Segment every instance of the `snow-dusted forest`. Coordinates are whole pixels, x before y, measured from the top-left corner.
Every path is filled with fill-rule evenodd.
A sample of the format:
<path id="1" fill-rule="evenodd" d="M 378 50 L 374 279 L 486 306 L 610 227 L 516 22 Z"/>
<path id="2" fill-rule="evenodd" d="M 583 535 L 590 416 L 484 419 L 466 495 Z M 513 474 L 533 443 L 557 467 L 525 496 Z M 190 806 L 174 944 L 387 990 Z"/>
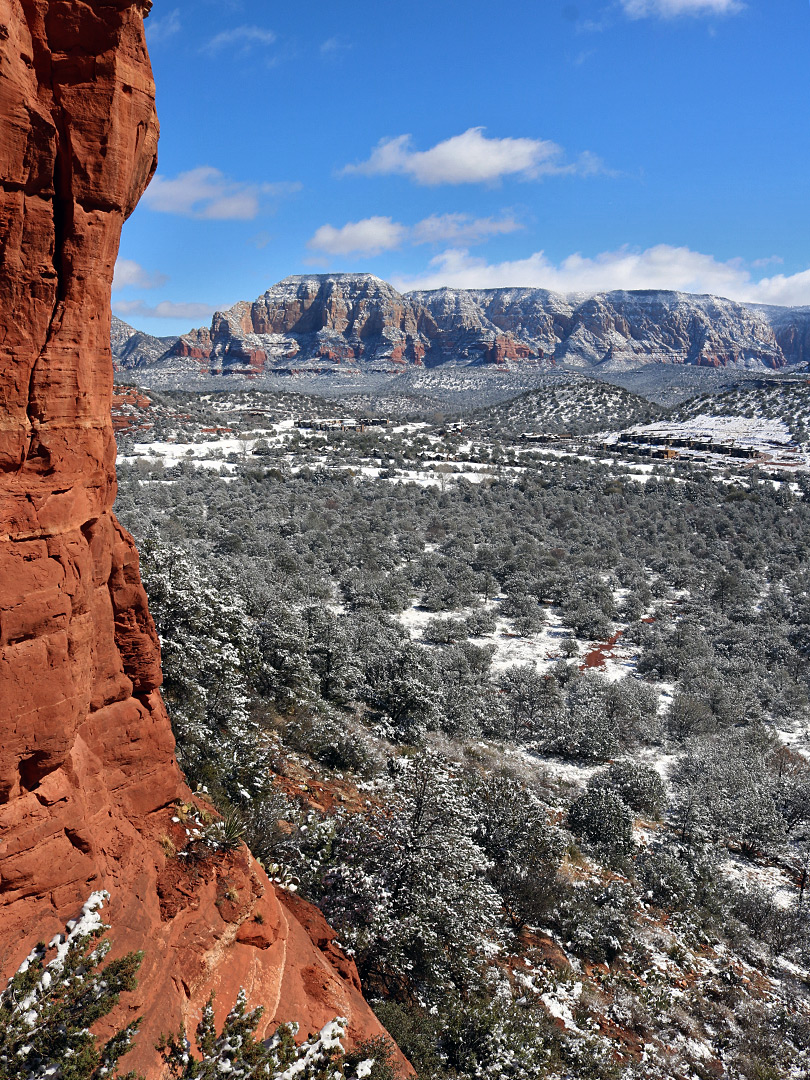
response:
<path id="1" fill-rule="evenodd" d="M 474 431 L 441 417 L 362 430 L 302 431 L 292 424 L 289 404 L 279 400 L 271 423 L 232 410 L 229 431 L 218 431 L 204 410 L 123 440 L 117 512 L 139 542 L 145 581 L 163 645 L 165 691 L 185 772 L 243 834 L 278 883 L 318 903 L 358 966 L 366 997 L 424 1080 L 559 1077 L 794 1077 L 810 1068 L 810 935 L 805 887 L 810 856 L 810 675 L 810 485 L 800 470 L 789 479 L 769 479 L 755 463 L 718 471 L 687 461 L 662 465 L 524 445 L 508 424 L 499 435 L 493 414 Z M 374 1078 L 392 1076 L 382 1057 Z"/>

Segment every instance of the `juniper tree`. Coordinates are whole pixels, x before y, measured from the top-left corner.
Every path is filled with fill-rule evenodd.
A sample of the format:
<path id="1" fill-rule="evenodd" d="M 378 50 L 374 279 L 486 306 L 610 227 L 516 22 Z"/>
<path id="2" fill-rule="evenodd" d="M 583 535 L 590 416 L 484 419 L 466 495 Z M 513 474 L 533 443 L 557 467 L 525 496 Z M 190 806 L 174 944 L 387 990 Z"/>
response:
<path id="1" fill-rule="evenodd" d="M 621 858 L 630 854 L 634 848 L 632 825 L 632 812 L 620 796 L 604 788 L 594 788 L 584 793 L 570 807 L 567 820 L 570 828 L 575 834 L 584 838 L 613 857 Z"/>
<path id="2" fill-rule="evenodd" d="M 119 1030 L 102 1045 L 90 1028 L 114 1009 L 122 992 L 134 990 L 143 954 L 135 951 L 104 964 L 111 948 L 99 912 L 108 898 L 107 892 L 93 893 L 83 907 L 79 918 L 69 921 L 64 933 L 36 946 L 0 995 L 0 1080 L 109 1080 L 118 1076 L 117 1063 L 130 1049 L 141 1020 L 135 1020 Z M 131 1072 L 121 1080 L 136 1080 Z"/>

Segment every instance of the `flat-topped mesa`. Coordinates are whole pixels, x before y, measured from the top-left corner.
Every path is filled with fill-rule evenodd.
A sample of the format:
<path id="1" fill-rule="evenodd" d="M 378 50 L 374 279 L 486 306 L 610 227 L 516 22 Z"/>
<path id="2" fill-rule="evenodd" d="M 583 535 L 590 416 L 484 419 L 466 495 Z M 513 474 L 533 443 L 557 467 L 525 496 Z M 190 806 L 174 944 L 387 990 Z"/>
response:
<path id="1" fill-rule="evenodd" d="M 802 309 L 763 308 L 716 297 L 655 290 L 562 295 L 538 288 L 442 289 L 401 294 L 389 284 L 369 274 L 300 275 L 284 279 L 253 302 L 241 302 L 214 316 L 211 327 L 192 331 L 180 338 L 164 356 L 195 358 L 206 373 L 288 374 L 309 371 L 395 372 L 413 364 L 437 367 L 443 364 L 494 365 L 521 368 L 528 364 L 576 367 L 635 368 L 649 363 L 777 368 L 810 359 L 810 315 Z"/>
<path id="2" fill-rule="evenodd" d="M 35 943 L 60 931 L 92 892 L 107 889 L 114 956 L 135 948 L 146 951 L 138 985 L 109 1020 L 118 1026 L 140 1013 L 145 1020 L 127 1065 L 154 1079 L 160 1074 L 154 1044 L 161 1033 L 195 1026 L 200 1008 L 215 988 L 220 1019 L 244 985 L 250 1002 L 267 1006 L 260 1035 L 282 1020 L 298 1020 L 304 1034 L 341 1015 L 348 1017 L 350 1038 L 374 1037 L 383 1031 L 363 999 L 352 963 L 337 955 L 330 932 L 312 910 L 305 916 L 309 931 L 281 904 L 269 880 L 244 848 L 187 881 L 160 841 L 172 833 L 175 800 L 191 798 L 174 758 L 174 741 L 162 701 L 159 645 L 140 581 L 137 552 L 110 510 L 115 496 L 115 448 L 111 418 L 110 291 L 122 224 L 134 208 L 155 167 L 158 129 L 143 23 L 149 0 L 0 0 L 0 450 L 0 985 L 14 972 Z M 221 895 L 225 876 L 230 884 L 227 905 Z"/>

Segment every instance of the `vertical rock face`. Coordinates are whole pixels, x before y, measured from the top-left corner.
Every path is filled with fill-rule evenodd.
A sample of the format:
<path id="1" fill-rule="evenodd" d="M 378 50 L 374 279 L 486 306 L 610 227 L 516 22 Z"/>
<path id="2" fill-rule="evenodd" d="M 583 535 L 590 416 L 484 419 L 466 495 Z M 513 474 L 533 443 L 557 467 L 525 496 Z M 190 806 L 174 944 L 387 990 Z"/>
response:
<path id="1" fill-rule="evenodd" d="M 764 309 L 780 346 L 789 363 L 807 363 L 810 359 L 810 308 L 795 309 L 773 308 Z"/>
<path id="2" fill-rule="evenodd" d="M 172 732 L 158 691 L 161 681 L 159 646 L 140 581 L 135 545 L 110 512 L 115 494 L 115 448 L 111 423 L 110 290 L 122 223 L 134 208 L 155 167 L 158 134 L 152 77 L 142 27 L 150 0 L 0 0 L 0 980 L 10 976 L 33 945 L 59 931 L 92 891 L 106 888 L 113 896 L 107 915 L 115 951 L 145 949 L 139 989 L 110 1021 L 125 1022 L 135 1010 L 146 1017 L 137 1046 L 126 1066 L 158 1076 L 154 1043 L 159 1033 L 194 1024 L 200 1007 L 214 988 L 222 1014 L 243 985 L 252 1003 L 265 1003 L 267 1029 L 277 1020 L 298 1019 L 304 1033 L 341 1014 L 355 1039 L 380 1033 L 348 961 L 336 964 L 330 942 L 308 936 L 300 922 L 283 908 L 259 866 L 243 850 L 186 877 L 170 857 L 175 800 L 190 797 L 175 762 Z"/>

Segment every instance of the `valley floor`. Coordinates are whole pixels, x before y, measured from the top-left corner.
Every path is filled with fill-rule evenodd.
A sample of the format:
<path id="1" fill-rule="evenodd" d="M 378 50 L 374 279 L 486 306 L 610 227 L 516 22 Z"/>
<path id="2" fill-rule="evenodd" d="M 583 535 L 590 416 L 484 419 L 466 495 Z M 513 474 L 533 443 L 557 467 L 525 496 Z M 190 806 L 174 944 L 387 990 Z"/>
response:
<path id="1" fill-rule="evenodd" d="M 804 897 L 810 856 L 810 680 L 810 513 L 804 387 L 722 395 L 655 416 L 620 391 L 588 386 L 540 391 L 469 415 L 379 417 L 292 395 L 153 395 L 150 406 L 127 405 L 121 442 L 119 514 L 139 539 L 150 600 L 163 641 L 167 697 L 185 770 L 220 803 L 240 813 L 254 849 L 279 879 L 317 901 L 359 966 L 365 992 L 424 1080 L 491 1077 L 799 1078 L 810 1068 L 810 943 Z"/>

